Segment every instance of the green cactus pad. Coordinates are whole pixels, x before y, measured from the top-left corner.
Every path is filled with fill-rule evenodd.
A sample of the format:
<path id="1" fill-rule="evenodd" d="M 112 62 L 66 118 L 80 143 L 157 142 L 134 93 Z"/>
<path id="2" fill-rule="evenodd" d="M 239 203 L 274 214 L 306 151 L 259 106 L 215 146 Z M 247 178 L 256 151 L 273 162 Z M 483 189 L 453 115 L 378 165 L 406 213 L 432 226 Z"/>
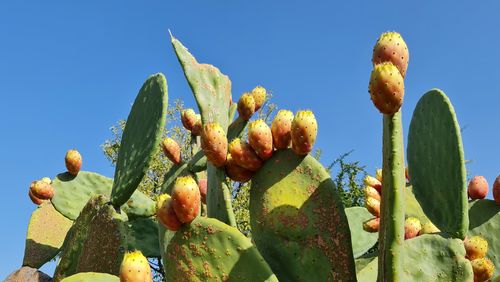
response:
<path id="1" fill-rule="evenodd" d="M 241 136 L 248 124 L 248 121 L 245 120 L 240 117 L 239 116 L 236 120 L 231 123 L 228 129 L 228 135 L 227 133 L 228 142 L 231 142 L 233 139 L 241 137 Z"/>
<path id="2" fill-rule="evenodd" d="M 364 255 L 355 259 L 356 271 L 358 273 L 360 272 L 366 267 L 374 260 L 376 260 L 378 256 L 378 252 L 376 251 L 373 252 L 368 254 L 366 254 Z M 377 271 L 375 267 L 375 276 L 377 275 L 376 272 Z"/>
<path id="3" fill-rule="evenodd" d="M 374 233 L 366 232 L 363 228 L 363 222 L 364 222 L 374 217 L 370 214 L 366 208 L 362 207 L 353 207 L 349 208 L 346 208 L 345 211 L 348 221 L 350 230 L 353 254 L 356 259 L 366 253 L 369 249 L 373 247 L 378 240 L 378 232 L 372 232 Z"/>
<path id="4" fill-rule="evenodd" d="M 458 239 L 447 239 L 437 234 L 428 234 L 404 241 L 402 252 L 402 266 L 404 270 L 398 281 L 441 281 L 445 282 L 452 281 L 473 281 L 473 275 L 472 268 L 469 261 L 465 257 L 465 249 L 462 241 Z M 377 277 L 378 259 L 375 259 L 358 272 L 357 277 L 359 282 L 371 282 L 377 281 Z"/>
<path id="5" fill-rule="evenodd" d="M 203 171 L 207 169 L 207 159 L 202 150 L 201 150 L 194 154 L 194 155 L 188 163 L 189 170 L 193 173 L 197 173 Z"/>
<path id="6" fill-rule="evenodd" d="M 229 108 L 228 115 L 228 122 L 232 122 L 234 118 L 235 114 L 237 111 L 237 103 L 232 103 Z"/>
<path id="7" fill-rule="evenodd" d="M 158 227 L 158 223 L 152 218 L 137 218 L 129 221 L 128 224 L 129 229 L 128 238 L 128 250 L 140 250 L 144 256 L 149 257 L 161 257 L 159 246 Z"/>
<path id="8" fill-rule="evenodd" d="M 82 272 L 84 273 L 79 273 L 66 278 L 61 281 L 64 282 L 91 282 L 89 281 L 96 282 L 119 282 L 120 280 L 118 276 L 111 275 L 106 273 L 88 272 Z"/>
<path id="9" fill-rule="evenodd" d="M 500 242 L 498 237 L 500 233 L 500 205 L 495 203 L 493 200 L 477 200 L 470 203 L 469 216 L 470 223 L 468 236 L 479 235 L 488 241 L 488 251 L 486 256 L 492 261 L 495 266 L 495 269 L 493 277 L 500 277 Z"/>
<path id="10" fill-rule="evenodd" d="M 26 239 L 26 243 L 23 262 L 23 266 L 29 266 L 35 268 L 39 268 L 44 264 L 56 256 L 65 239 L 66 234 L 71 227 L 73 222 L 56 211 L 50 202 L 45 202 L 32 213 L 29 223 Z"/>
<path id="11" fill-rule="evenodd" d="M 176 179 L 181 176 L 185 176 L 190 174 L 190 172 L 188 168 L 188 164 L 186 163 L 181 162 L 180 164 L 174 164 L 165 175 L 164 177 L 164 181 L 160 189 L 161 193 L 164 193 L 171 194 L 171 191 Z"/>
<path id="12" fill-rule="evenodd" d="M 55 282 L 60 281 L 64 278 L 77 273 L 77 268 L 80 255 L 86 239 L 89 228 L 89 225 L 91 221 L 97 213 L 101 206 L 102 206 L 108 201 L 107 197 L 100 195 L 95 195 L 90 198 L 71 228 L 68 232 L 63 245 L 61 248 L 61 258 L 55 270 L 54 279 Z"/>
<path id="13" fill-rule="evenodd" d="M 405 190 L 405 211 L 406 217 L 415 217 L 419 219 L 422 225 L 431 221 L 428 218 L 425 214 L 420 205 L 416 199 L 414 193 L 413 195 L 413 190 L 412 186 L 407 186 Z"/>
<path id="14" fill-rule="evenodd" d="M 413 191 L 423 210 L 428 217 L 441 231 L 446 232 L 455 237 L 463 239 L 467 232 L 469 223 L 468 214 L 466 173 L 460 129 L 453 106 L 447 96 L 441 90 L 433 89 L 425 94 L 418 103 L 413 114 L 410 126 L 408 138 L 407 156 Z"/>
<path id="15" fill-rule="evenodd" d="M 117 160 L 113 186 L 111 196 L 111 201 L 115 207 L 120 207 L 128 201 L 140 183 L 144 176 L 155 153 L 158 151 L 166 121 L 166 114 L 168 103 L 168 98 L 167 83 L 163 74 L 155 74 L 148 78 L 140 90 L 137 96 L 127 119 L 126 125 L 122 135 L 122 139 Z"/>
<path id="16" fill-rule="evenodd" d="M 253 240 L 264 257 L 280 280 L 287 281 L 355 281 L 355 268 L 348 222 L 340 198 L 330 177 L 322 165 L 310 156 L 303 157 L 295 155 L 292 150 L 277 150 L 273 155 L 253 177 L 250 192 L 250 211 Z"/>
<path id="17" fill-rule="evenodd" d="M 164 265 L 167 280 L 172 281 L 278 281 L 267 264 L 251 241 L 243 235 L 235 228 L 227 225 L 215 219 L 210 218 L 198 217 L 192 223 L 183 225 L 180 230 L 176 232 L 167 248 L 163 252 L 163 261 L 169 262 Z"/>
<path id="18" fill-rule="evenodd" d="M 77 218 L 81 211 L 92 195 L 103 195 L 110 196 L 113 180 L 96 173 L 81 171 L 76 177 L 66 173 L 59 174 L 53 181 L 52 185 L 55 190 L 55 194 L 51 201 L 55 208 L 62 214 L 68 218 L 73 220 Z M 135 191 L 131 198 L 121 208 L 127 213 L 130 218 L 139 217 L 149 217 L 155 213 L 155 203 L 148 197 L 139 191 Z"/>

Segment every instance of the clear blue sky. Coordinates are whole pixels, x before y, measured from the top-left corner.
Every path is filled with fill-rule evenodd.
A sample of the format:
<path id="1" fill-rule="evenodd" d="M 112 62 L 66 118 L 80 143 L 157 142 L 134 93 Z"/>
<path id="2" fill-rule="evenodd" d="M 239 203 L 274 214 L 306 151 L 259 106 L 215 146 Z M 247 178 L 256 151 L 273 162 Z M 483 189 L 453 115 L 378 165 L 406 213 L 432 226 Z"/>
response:
<path id="1" fill-rule="evenodd" d="M 190 106 L 194 106 L 194 101 L 169 42 L 168 28 L 202 61 L 216 65 L 233 80 L 233 99 L 260 83 L 275 93 L 273 101 L 283 108 L 294 110 L 309 108 L 313 110 L 319 122 L 318 147 L 323 150 L 323 162 L 328 163 L 340 154 L 354 149 L 351 159 L 358 160 L 372 172 L 381 165 L 381 116 L 373 106 L 367 91 L 372 47 L 381 31 L 394 30 L 401 32 L 410 49 L 410 63 L 406 79 L 406 91 L 404 107 L 404 129 L 406 134 L 413 109 L 420 96 L 433 87 L 441 88 L 448 94 L 454 104 L 461 125 L 466 158 L 474 161 L 468 167 L 470 175 L 484 175 L 490 183 L 500 171 L 500 123 L 499 112 L 500 100 L 499 3 L 495 1 L 465 4 L 460 1 L 345 1 L 338 4 L 332 1 L 82 1 L 78 4 L 69 4 L 77 1 L 0 1 L 0 133 L 0 174 L 2 181 L 3 200 L 0 209 L 2 224 L 0 235 L 0 279 L 21 265 L 24 248 L 24 238 L 30 214 L 35 207 L 26 196 L 30 180 L 56 174 L 64 170 L 63 158 L 67 149 L 76 147 L 84 157 L 83 169 L 113 176 L 113 169 L 103 155 L 99 146 L 110 136 L 109 127 L 126 116 L 142 82 L 152 73 L 163 72 L 168 79 L 170 99 L 181 98 Z"/>

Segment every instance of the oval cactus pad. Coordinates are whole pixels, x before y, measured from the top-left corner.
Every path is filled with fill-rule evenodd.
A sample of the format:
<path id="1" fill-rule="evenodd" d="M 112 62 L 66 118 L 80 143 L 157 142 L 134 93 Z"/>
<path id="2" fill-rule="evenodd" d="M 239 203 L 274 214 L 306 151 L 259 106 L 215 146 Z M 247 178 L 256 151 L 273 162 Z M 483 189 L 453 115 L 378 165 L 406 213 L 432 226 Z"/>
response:
<path id="1" fill-rule="evenodd" d="M 262 254 L 280 280 L 287 281 L 355 281 L 356 277 L 348 223 L 341 200 L 329 175 L 321 164 L 309 155 L 305 157 L 298 156 L 291 150 L 277 150 L 253 178 L 250 193 L 250 209 L 252 232 L 253 239 Z"/>
<path id="2" fill-rule="evenodd" d="M 278 281 L 267 264 L 251 241 L 243 235 L 237 229 L 212 218 L 198 217 L 192 222 L 181 227 L 171 239 L 166 251 L 163 255 L 163 261 L 165 261 L 165 275 L 168 281 Z"/>
<path id="3" fill-rule="evenodd" d="M 122 135 L 122 139 L 117 160 L 113 186 L 111 196 L 111 201 L 115 207 L 121 206 L 128 201 L 131 196 L 138 186 L 149 167 L 153 155 L 158 151 L 166 121 L 166 113 L 168 102 L 167 83 L 165 77 L 161 74 L 155 74 L 147 79 L 136 98 L 129 115 Z"/>
<path id="4" fill-rule="evenodd" d="M 368 232 L 363 229 L 363 222 L 364 222 L 374 217 L 372 216 L 365 207 L 352 207 L 345 209 L 345 211 L 348 221 L 351 234 L 351 239 L 354 257 L 356 258 L 364 254 L 372 247 L 373 247 L 378 240 L 378 232 Z"/>
<path id="5" fill-rule="evenodd" d="M 63 279 L 61 282 L 86 282 L 90 281 L 95 282 L 118 282 L 121 280 L 117 276 L 105 273 L 91 272 L 82 272 Z"/>
<path id="6" fill-rule="evenodd" d="M 441 90 L 433 89 L 425 94 L 418 103 L 414 111 L 409 130 L 407 153 L 409 172 L 415 196 L 428 218 L 442 231 L 463 239 L 468 229 L 468 211 L 466 174 L 460 129 L 453 106 L 447 96 Z"/>

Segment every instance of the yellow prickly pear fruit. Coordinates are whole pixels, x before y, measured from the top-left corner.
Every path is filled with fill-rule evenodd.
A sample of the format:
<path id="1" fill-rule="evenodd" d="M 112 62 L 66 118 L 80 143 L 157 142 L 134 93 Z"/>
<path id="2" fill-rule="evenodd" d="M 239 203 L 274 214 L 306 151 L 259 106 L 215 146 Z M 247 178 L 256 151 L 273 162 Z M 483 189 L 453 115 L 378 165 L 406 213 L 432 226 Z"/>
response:
<path id="1" fill-rule="evenodd" d="M 427 234 L 438 233 L 441 231 L 430 221 L 423 224 L 422 223 L 422 228 L 419 233 L 419 235 Z"/>
<path id="2" fill-rule="evenodd" d="M 380 194 L 381 192 L 382 184 L 378 179 L 373 177 L 374 176 L 367 175 L 363 180 L 365 185 L 375 188 Z"/>
<path id="3" fill-rule="evenodd" d="M 256 110 L 256 104 L 254 98 L 251 93 L 244 93 L 240 98 L 237 105 L 237 110 L 239 114 L 239 115 L 243 120 L 248 121 L 252 116 Z"/>
<path id="4" fill-rule="evenodd" d="M 465 238 L 464 242 L 464 246 L 466 250 L 466 257 L 470 260 L 472 260 L 485 257 L 488 250 L 488 243 L 485 239 L 480 236 L 473 236 Z"/>
<path id="5" fill-rule="evenodd" d="M 374 218 L 369 220 L 368 220 L 363 223 L 363 229 L 367 232 L 374 233 L 372 232 L 377 232 L 379 231 L 380 223 L 380 218 Z"/>
<path id="6" fill-rule="evenodd" d="M 410 217 L 405 220 L 404 231 L 405 229 L 405 240 L 408 239 L 414 238 L 414 237 L 418 236 L 418 235 L 422 228 L 421 224 L 419 219 L 414 217 Z"/>
<path id="7" fill-rule="evenodd" d="M 376 217 L 380 217 L 380 201 L 372 197 L 370 197 L 366 199 L 365 205 L 367 209 L 370 213 Z"/>
<path id="8" fill-rule="evenodd" d="M 292 122 L 291 130 L 292 148 L 294 152 L 298 155 L 307 155 L 312 149 L 316 140 L 318 129 L 318 125 L 314 115 L 312 111 L 305 110 L 307 111 L 298 111 L 295 116 Z"/>
<path id="9" fill-rule="evenodd" d="M 383 173 L 382 169 L 377 169 L 376 172 L 376 179 L 381 182 L 382 182 L 383 177 Z"/>
<path id="10" fill-rule="evenodd" d="M 396 66 L 388 62 L 375 65 L 370 77 L 369 87 L 369 91 L 372 102 L 380 112 L 387 115 L 391 115 L 399 111 L 403 103 L 404 93 L 404 81 L 402 76 Z"/>
<path id="11" fill-rule="evenodd" d="M 494 265 L 490 259 L 486 258 L 480 258 L 478 259 L 472 260 L 471 263 L 473 269 L 474 277 L 474 282 L 480 282 L 489 281 L 493 275 L 494 269 Z"/>
<path id="12" fill-rule="evenodd" d="M 273 144 L 276 149 L 284 149 L 288 148 L 291 144 L 291 129 L 292 123 L 294 116 L 292 112 L 287 110 L 280 110 L 276 115 L 272 123 L 271 128 L 273 139 Z"/>
<path id="13" fill-rule="evenodd" d="M 151 268 L 147 259 L 140 251 L 126 252 L 120 268 L 120 282 L 151 282 L 152 280 Z"/>
<path id="14" fill-rule="evenodd" d="M 374 188 L 370 186 L 365 186 L 364 190 L 363 191 L 365 195 L 366 200 L 367 199 L 371 197 L 376 199 L 380 201 L 381 199 L 379 192 Z"/>
<path id="15" fill-rule="evenodd" d="M 255 111 L 257 111 L 262 107 L 266 100 L 267 92 L 265 88 L 261 86 L 257 86 L 252 90 L 251 94 L 255 102 Z"/>

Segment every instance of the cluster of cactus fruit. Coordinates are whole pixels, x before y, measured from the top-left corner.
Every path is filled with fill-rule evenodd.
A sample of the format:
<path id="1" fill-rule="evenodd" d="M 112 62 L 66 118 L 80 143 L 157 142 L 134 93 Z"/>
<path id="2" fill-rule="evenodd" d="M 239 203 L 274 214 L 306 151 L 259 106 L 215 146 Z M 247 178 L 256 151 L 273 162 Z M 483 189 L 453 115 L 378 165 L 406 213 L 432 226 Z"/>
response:
<path id="1" fill-rule="evenodd" d="M 312 112 L 280 110 L 270 125 L 259 119 L 251 121 L 252 117 L 266 102 L 266 89 L 259 86 L 241 96 L 237 104 L 232 104 L 230 79 L 213 66 L 199 63 L 178 40 L 171 36 L 173 47 L 196 100 L 200 114 L 191 108 L 181 113 L 183 127 L 191 133 L 191 156 L 182 156 L 179 144 L 172 138 L 163 138 L 168 100 L 166 79 L 160 73 L 149 77 L 139 92 L 126 123 L 113 180 L 95 173 L 80 171 L 83 159 L 76 150 L 69 150 L 65 159 L 67 171 L 51 179 L 45 178 L 30 184 L 29 196 L 39 207 L 33 214 L 29 224 L 23 265 L 38 268 L 59 254 L 60 258 L 54 274 L 54 281 L 152 281 L 148 258 L 161 258 L 166 281 L 426 281 L 487 281 L 500 270 L 500 245 L 496 241 L 500 223 L 500 175 L 493 184 L 494 201 L 484 199 L 489 187 L 484 178 L 475 177 L 466 188 L 466 174 L 459 126 L 451 102 L 442 91 L 434 89 L 425 94 L 418 103 L 411 122 L 407 150 L 408 168 L 405 167 L 401 111 L 409 54 L 406 43 L 397 32 L 381 34 L 373 50 L 373 66 L 369 86 L 371 101 L 383 115 L 383 168 L 365 179 L 365 207 L 344 208 L 332 180 L 323 166 L 309 154 L 316 140 L 318 125 Z M 148 168 L 152 157 L 161 148 L 173 165 L 165 176 L 160 195 L 153 200 L 136 189 Z M 250 183 L 250 218 L 252 229 L 252 241 L 238 231 L 232 206 L 230 181 Z"/>

